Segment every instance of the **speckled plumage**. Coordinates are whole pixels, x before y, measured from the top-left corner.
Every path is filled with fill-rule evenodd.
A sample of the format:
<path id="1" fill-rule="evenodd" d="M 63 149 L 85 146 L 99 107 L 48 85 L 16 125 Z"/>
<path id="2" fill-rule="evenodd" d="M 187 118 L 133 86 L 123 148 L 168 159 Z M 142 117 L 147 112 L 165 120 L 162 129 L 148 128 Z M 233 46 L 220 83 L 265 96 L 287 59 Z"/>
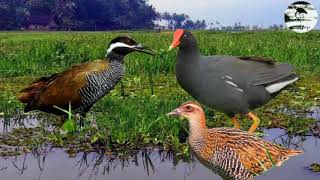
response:
<path id="1" fill-rule="evenodd" d="M 211 169 L 218 172 L 221 176 L 237 179 L 253 179 L 254 173 L 259 174 L 264 170 L 261 164 L 262 164 L 267 168 L 271 168 L 272 164 L 269 158 L 268 159 L 266 148 L 268 149 L 273 160 L 279 165 L 289 157 L 300 152 L 298 151 L 285 149 L 281 147 L 250 134 L 233 128 L 216 128 L 212 129 L 208 129 L 203 135 L 204 136 L 201 144 L 190 141 L 189 142 L 191 149 L 197 157 L 202 162 L 209 165 Z"/>
<path id="2" fill-rule="evenodd" d="M 272 163 L 267 153 L 268 150 L 274 162 L 278 166 L 290 157 L 302 153 L 301 151 L 286 149 L 275 144 L 264 140 L 256 136 L 234 128 L 217 128 L 207 129 L 205 119 L 205 114 L 200 106 L 192 102 L 187 102 L 172 112 L 168 115 L 176 115 L 186 117 L 189 121 L 189 136 L 188 143 L 192 152 L 204 165 L 220 175 L 221 176 L 226 179 L 237 179 L 241 180 L 248 179 L 253 179 L 254 175 L 259 174 L 264 171 L 264 167 L 268 169 L 272 167 Z"/>

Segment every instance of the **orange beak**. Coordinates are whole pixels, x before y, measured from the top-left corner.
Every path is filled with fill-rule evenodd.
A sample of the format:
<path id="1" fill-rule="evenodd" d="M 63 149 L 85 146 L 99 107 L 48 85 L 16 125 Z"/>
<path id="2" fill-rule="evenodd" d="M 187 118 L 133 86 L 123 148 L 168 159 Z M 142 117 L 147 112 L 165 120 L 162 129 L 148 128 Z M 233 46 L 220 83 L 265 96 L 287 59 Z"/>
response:
<path id="1" fill-rule="evenodd" d="M 184 33 L 184 30 L 182 29 L 177 29 L 174 33 L 174 35 L 172 43 L 170 47 L 169 46 L 169 51 L 179 46 L 181 42 L 180 43 L 180 39 Z"/>

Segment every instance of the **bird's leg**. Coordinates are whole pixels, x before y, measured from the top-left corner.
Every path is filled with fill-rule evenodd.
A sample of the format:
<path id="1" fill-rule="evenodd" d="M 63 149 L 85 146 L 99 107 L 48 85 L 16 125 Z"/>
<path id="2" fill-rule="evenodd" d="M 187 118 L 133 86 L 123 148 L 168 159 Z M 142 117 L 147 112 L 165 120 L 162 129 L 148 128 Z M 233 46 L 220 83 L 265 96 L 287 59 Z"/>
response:
<path id="1" fill-rule="evenodd" d="M 260 119 L 251 112 L 250 112 L 247 114 L 249 118 L 250 118 L 254 121 L 248 132 L 249 134 L 253 134 L 253 133 L 259 125 L 260 123 Z"/>
<path id="2" fill-rule="evenodd" d="M 235 116 L 231 118 L 233 119 L 231 119 L 233 123 L 235 128 L 238 129 L 240 129 L 240 124 L 236 117 Z"/>

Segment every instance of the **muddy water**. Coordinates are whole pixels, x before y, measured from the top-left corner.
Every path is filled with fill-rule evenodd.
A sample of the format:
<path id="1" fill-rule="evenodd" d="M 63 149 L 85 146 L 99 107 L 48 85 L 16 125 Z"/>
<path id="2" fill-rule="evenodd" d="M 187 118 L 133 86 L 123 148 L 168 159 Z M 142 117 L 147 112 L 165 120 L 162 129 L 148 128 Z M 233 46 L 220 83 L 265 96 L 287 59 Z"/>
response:
<path id="1" fill-rule="evenodd" d="M 204 180 L 221 179 L 219 176 L 213 173 L 196 160 L 189 162 L 174 162 L 171 154 L 158 150 L 141 151 L 130 157 L 123 159 L 116 159 L 95 153 L 79 153 L 76 157 L 72 158 L 61 149 L 53 149 L 47 148 L 42 152 L 31 154 L 27 154 L 16 157 L 12 157 L 6 158 L 0 157 L 0 178 L 6 180 L 32 180 L 37 179 L 41 180 L 72 179 L 81 179 L 85 180 L 90 179 L 106 179 L 119 180 L 128 179 L 135 180 L 148 179 L 152 180 L 175 179 L 188 180 L 199 179 Z M 304 180 L 320 180 L 320 174 L 314 173 L 307 169 L 311 163 L 320 162 L 320 139 L 311 136 L 305 137 L 288 137 L 284 131 L 279 129 L 264 130 L 265 135 L 265 139 L 284 145 L 286 147 L 302 149 L 306 152 L 303 155 L 289 159 L 279 168 L 275 168 L 256 178 L 259 180 L 281 179 Z"/>

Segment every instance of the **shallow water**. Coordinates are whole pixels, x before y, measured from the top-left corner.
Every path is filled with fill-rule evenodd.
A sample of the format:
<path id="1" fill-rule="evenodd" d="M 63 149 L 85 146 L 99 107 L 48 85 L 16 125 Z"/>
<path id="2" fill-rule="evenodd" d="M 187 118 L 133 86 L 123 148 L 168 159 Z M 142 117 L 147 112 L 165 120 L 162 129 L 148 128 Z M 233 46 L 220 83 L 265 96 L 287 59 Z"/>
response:
<path id="1" fill-rule="evenodd" d="M 315 106 L 311 108 L 310 111 L 307 115 L 307 117 L 315 119 L 318 121 L 320 121 L 320 107 L 319 106 Z"/>
<path id="2" fill-rule="evenodd" d="M 159 150 L 155 150 L 141 151 L 136 154 L 124 159 L 118 159 L 111 156 L 101 155 L 98 153 L 80 153 L 75 157 L 71 157 L 62 149 L 51 148 L 49 147 L 39 152 L 30 153 L 14 157 L 7 157 L 9 158 L 0 157 L 0 179 L 11 180 L 32 180 L 36 179 L 43 180 L 68 179 L 81 179 L 85 180 L 90 179 L 107 179 L 120 180 L 124 179 L 141 180 L 141 179 L 150 180 L 176 179 L 187 180 L 199 179 L 203 180 L 222 179 L 217 175 L 212 172 L 195 159 L 189 162 L 175 162 L 172 154 Z M 304 150 L 304 154 L 291 158 L 280 167 L 274 168 L 263 174 L 255 178 L 259 180 L 281 179 L 304 180 L 320 180 L 320 173 L 313 173 L 307 168 L 313 163 L 320 163 L 320 139 L 312 136 L 300 137 L 289 137 L 283 129 L 270 129 L 264 131 L 264 139 L 275 142 L 289 148 L 300 149 Z M 0 133 L 11 131 L 14 128 L 26 128 L 39 126 L 36 115 L 31 117 L 17 117 L 8 121 L 0 117 Z M 320 121 L 320 107 L 315 107 L 305 115 Z"/>
<path id="3" fill-rule="evenodd" d="M 31 128 L 36 127 L 40 124 L 39 123 L 37 116 L 35 115 L 24 116 L 20 115 L 17 115 L 10 118 L 11 119 L 6 119 L 2 117 L 0 117 L 0 133 L 10 132 L 13 128 Z"/>
<path id="4" fill-rule="evenodd" d="M 43 180 L 68 179 L 102 179 L 107 179 L 120 180 L 124 179 L 139 180 L 144 179 L 149 180 L 177 179 L 186 180 L 200 179 L 204 180 L 221 179 L 219 176 L 213 173 L 196 160 L 189 162 L 174 162 L 171 154 L 160 150 L 141 151 L 134 155 L 123 160 L 117 159 L 97 153 L 79 153 L 76 157 L 72 158 L 61 149 L 52 149 L 48 148 L 41 153 L 27 154 L 16 157 L 12 157 L 6 158 L 0 157 L 0 175 L 1 179 L 11 180 L 32 180 L 36 179 Z M 272 169 L 266 173 L 256 178 L 259 180 L 279 179 L 316 180 L 320 179 L 320 174 L 314 173 L 307 169 L 309 165 L 315 162 L 320 162 L 320 139 L 311 136 L 305 137 L 288 137 L 283 129 L 276 129 L 264 130 L 265 135 L 265 139 L 276 142 L 290 148 L 304 149 L 305 154 L 291 158 L 287 161 L 281 167 Z"/>

